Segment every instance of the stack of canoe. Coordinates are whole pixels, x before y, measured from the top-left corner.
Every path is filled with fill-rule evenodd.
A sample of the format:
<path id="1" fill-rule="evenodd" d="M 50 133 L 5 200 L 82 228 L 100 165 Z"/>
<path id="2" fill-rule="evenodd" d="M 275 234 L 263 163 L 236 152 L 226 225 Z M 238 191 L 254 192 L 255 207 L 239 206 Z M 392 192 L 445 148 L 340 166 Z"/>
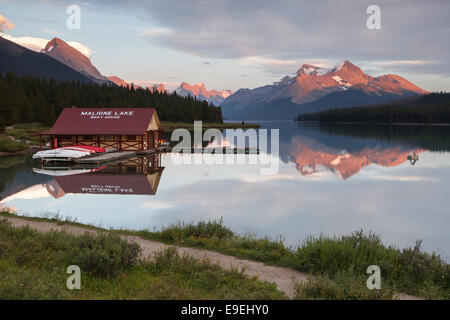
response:
<path id="1" fill-rule="evenodd" d="M 38 152 L 33 155 L 33 159 L 41 159 L 65 161 L 71 161 L 69 160 L 90 156 L 101 153 L 104 153 L 107 149 L 98 147 L 82 145 L 74 145 L 72 146 L 67 146 L 49 150 L 41 151 Z"/>

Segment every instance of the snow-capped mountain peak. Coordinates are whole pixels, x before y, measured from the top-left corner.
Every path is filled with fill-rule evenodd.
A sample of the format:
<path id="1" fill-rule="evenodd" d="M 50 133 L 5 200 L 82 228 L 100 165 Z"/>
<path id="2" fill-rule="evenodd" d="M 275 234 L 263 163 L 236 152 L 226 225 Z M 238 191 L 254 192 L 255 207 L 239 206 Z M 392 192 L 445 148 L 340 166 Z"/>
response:
<path id="1" fill-rule="evenodd" d="M 205 84 L 201 82 L 197 83 L 193 85 L 189 84 L 190 83 L 183 82 L 176 89 L 177 94 L 181 96 L 192 96 L 198 98 L 196 99 L 205 100 L 215 105 L 219 105 L 228 97 L 233 93 L 231 90 L 225 90 L 219 91 L 206 89 Z"/>
<path id="2" fill-rule="evenodd" d="M 360 68 L 349 61 L 345 60 L 331 68 L 325 68 L 309 64 L 303 64 L 294 75 L 283 77 L 279 82 L 249 90 L 239 90 L 226 99 L 221 105 L 225 117 L 246 117 L 250 119 L 263 116 L 261 110 L 266 112 L 265 117 L 283 117 L 275 108 L 279 105 L 286 106 L 284 111 L 288 118 L 292 118 L 304 111 L 300 108 L 296 111 L 296 106 L 310 104 L 316 101 L 319 108 L 328 108 L 335 105 L 345 105 L 347 100 L 349 105 L 379 102 L 415 94 L 424 94 L 428 92 L 416 86 L 402 77 L 394 75 L 389 75 L 374 77 L 364 73 Z M 324 98 L 331 94 L 339 94 L 340 100 L 332 99 L 321 102 L 317 100 Z M 341 93 L 346 94 L 341 97 Z"/>

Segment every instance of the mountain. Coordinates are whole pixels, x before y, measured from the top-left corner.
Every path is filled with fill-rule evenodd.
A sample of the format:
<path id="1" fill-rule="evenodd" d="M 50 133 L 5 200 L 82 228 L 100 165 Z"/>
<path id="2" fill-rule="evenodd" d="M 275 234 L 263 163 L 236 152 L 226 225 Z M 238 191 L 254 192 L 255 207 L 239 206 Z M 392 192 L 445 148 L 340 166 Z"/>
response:
<path id="1" fill-rule="evenodd" d="M 103 84 L 104 83 L 110 83 L 107 77 L 103 76 L 91 62 L 89 58 L 84 55 L 79 51 L 68 44 L 62 40 L 58 38 L 54 38 L 48 42 L 45 48 L 41 50 L 41 53 L 45 54 L 55 59 L 77 71 L 88 77 L 97 83 Z"/>
<path id="2" fill-rule="evenodd" d="M 128 87 L 131 85 L 122 79 L 116 76 L 109 76 L 108 79 L 110 81 L 117 85 L 117 86 Z"/>
<path id="3" fill-rule="evenodd" d="M 235 119 L 291 119 L 300 114 L 324 110 L 336 107 L 343 107 L 367 104 L 379 103 L 412 95 L 429 93 L 400 76 L 391 74 L 375 77 L 366 74 L 358 67 L 347 60 L 332 68 L 326 69 L 305 63 L 294 75 L 284 77 L 278 82 L 253 89 L 241 89 L 228 97 L 221 105 L 224 117 Z"/>
<path id="4" fill-rule="evenodd" d="M 315 140 L 309 140 L 308 138 L 296 136 L 292 138 L 288 151 L 300 174 L 304 176 L 315 174 L 321 171 L 328 170 L 332 172 L 342 179 L 346 180 L 359 172 L 363 168 L 371 165 L 375 165 L 387 167 L 394 167 L 408 161 L 407 157 L 411 149 L 405 146 L 368 146 L 361 150 L 353 150 L 349 151 L 341 149 L 328 147 Z M 417 149 L 415 151 L 418 155 L 425 150 Z"/>
<path id="5" fill-rule="evenodd" d="M 151 90 L 154 92 L 157 92 L 162 93 L 167 92 L 167 91 L 163 83 L 159 83 L 161 84 L 156 84 L 153 86 Z"/>
<path id="6" fill-rule="evenodd" d="M 33 76 L 48 79 L 52 77 L 59 81 L 77 80 L 90 83 L 93 81 L 84 75 L 64 64 L 47 55 L 30 50 L 15 43 L 0 37 L 0 72 L 3 74 L 10 71 L 20 76 Z"/>
<path id="7" fill-rule="evenodd" d="M 191 96 L 195 97 L 201 100 L 206 100 L 214 105 L 218 106 L 228 97 L 233 93 L 231 90 L 215 91 L 217 90 L 206 90 L 204 83 L 199 83 L 192 85 L 188 84 L 190 83 L 183 82 L 175 90 L 178 95 L 186 97 Z"/>

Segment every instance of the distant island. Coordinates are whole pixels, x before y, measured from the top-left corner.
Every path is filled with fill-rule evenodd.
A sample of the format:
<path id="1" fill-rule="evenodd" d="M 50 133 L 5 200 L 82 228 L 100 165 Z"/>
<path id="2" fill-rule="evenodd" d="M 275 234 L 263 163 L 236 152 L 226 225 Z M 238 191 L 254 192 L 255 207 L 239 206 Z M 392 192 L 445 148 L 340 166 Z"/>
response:
<path id="1" fill-rule="evenodd" d="M 347 108 L 342 108 L 330 109 L 326 111 L 304 114 L 297 116 L 295 121 L 316 121 L 334 123 L 390 123 L 388 124 L 403 123 L 439 124 L 450 123 L 450 93 L 442 92 L 438 92 L 429 94 L 393 101 L 371 106 L 358 106 Z"/>

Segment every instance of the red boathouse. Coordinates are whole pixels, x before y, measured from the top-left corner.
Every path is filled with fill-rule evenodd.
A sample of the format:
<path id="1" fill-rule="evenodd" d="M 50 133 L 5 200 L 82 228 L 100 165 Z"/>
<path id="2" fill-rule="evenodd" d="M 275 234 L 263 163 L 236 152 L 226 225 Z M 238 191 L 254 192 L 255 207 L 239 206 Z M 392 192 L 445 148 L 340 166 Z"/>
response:
<path id="1" fill-rule="evenodd" d="M 50 136 L 50 143 L 52 148 L 79 144 L 88 145 L 106 148 L 114 148 L 120 150 L 147 150 L 157 147 L 160 134 L 162 129 L 156 110 L 153 108 L 66 108 L 62 112 L 52 128 L 48 131 L 39 133 L 41 139 L 43 135 Z"/>

